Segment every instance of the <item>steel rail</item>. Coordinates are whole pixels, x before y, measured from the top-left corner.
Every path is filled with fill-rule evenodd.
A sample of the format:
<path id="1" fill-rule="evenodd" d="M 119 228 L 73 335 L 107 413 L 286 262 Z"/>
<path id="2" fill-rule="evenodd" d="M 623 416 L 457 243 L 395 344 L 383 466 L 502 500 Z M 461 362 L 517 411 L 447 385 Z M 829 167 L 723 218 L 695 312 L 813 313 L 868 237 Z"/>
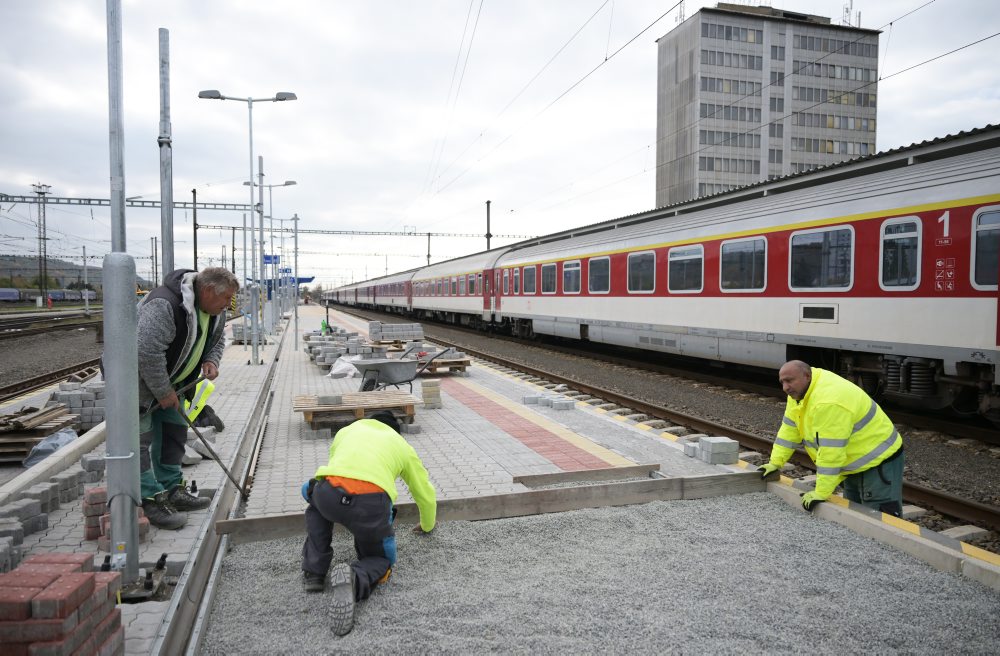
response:
<path id="1" fill-rule="evenodd" d="M 91 377 L 96 373 L 94 369 L 99 366 L 100 359 L 93 359 L 33 378 L 20 381 L 0 388 L 0 404 L 20 395 L 40 389 L 54 382 L 62 380 L 75 374 L 86 372 L 84 379 Z"/>

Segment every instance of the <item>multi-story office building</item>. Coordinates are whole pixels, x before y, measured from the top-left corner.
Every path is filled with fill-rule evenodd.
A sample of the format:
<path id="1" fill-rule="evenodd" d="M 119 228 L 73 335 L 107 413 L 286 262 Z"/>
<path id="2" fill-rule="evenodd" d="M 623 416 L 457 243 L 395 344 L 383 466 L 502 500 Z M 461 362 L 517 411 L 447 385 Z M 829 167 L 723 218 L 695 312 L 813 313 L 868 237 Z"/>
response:
<path id="1" fill-rule="evenodd" d="M 878 31 L 834 24 L 827 18 L 764 7 L 722 4 L 714 8 L 701 9 L 658 41 L 656 205 L 663 206 L 796 172 L 873 153 L 876 141 Z"/>

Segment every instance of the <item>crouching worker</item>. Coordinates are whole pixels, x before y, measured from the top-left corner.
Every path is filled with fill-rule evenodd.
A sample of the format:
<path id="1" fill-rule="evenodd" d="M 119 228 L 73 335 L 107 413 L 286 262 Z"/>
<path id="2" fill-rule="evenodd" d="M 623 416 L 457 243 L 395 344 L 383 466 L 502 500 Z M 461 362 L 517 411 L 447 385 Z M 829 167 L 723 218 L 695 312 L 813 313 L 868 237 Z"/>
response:
<path id="1" fill-rule="evenodd" d="M 428 533 L 434 528 L 436 515 L 436 497 L 427 472 L 416 452 L 399 434 L 399 425 L 390 411 L 374 413 L 370 418 L 357 420 L 337 432 L 329 450 L 329 462 L 317 470 L 314 477 L 303 486 L 303 495 L 308 503 L 305 513 L 307 536 L 303 549 L 304 588 L 308 592 L 322 592 L 333 557 L 332 540 L 334 524 L 340 524 L 353 534 L 357 559 L 350 564 L 340 563 L 333 568 L 330 579 L 334 597 L 333 630 L 338 635 L 344 635 L 353 628 L 355 602 L 368 598 L 376 584 L 387 582 L 396 558 L 396 548 L 393 525 L 397 493 L 395 481 L 399 476 L 406 482 L 419 510 L 420 522 L 413 530 L 419 534 Z"/>

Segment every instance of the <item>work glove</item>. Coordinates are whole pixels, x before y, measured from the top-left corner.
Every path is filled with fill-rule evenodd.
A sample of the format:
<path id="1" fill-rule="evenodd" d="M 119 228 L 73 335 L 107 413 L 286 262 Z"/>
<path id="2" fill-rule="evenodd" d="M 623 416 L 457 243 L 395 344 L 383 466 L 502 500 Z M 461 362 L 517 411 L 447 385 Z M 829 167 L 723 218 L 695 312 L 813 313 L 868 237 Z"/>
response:
<path id="1" fill-rule="evenodd" d="M 819 498 L 815 490 L 801 494 L 803 508 L 808 511 L 812 511 L 816 506 L 825 501 L 825 499 Z"/>
<path id="2" fill-rule="evenodd" d="M 313 490 L 317 482 L 317 479 L 313 478 L 302 484 L 301 491 L 303 497 L 306 502 L 310 501 Z"/>
<path id="3" fill-rule="evenodd" d="M 771 463 L 767 463 L 757 468 L 757 470 L 760 474 L 762 479 L 766 479 L 776 472 L 780 471 L 781 467 Z"/>

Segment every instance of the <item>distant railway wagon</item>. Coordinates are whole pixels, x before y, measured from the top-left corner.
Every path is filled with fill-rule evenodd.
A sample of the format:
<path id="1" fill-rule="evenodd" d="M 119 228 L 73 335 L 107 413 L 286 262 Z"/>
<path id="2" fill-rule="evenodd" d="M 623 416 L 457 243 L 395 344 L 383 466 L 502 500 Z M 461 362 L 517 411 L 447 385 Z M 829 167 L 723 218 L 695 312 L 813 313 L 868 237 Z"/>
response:
<path id="1" fill-rule="evenodd" d="M 85 298 L 92 301 L 97 300 L 97 292 L 93 290 L 82 290 L 55 289 L 51 290 L 47 290 L 47 297 L 54 302 L 68 302 L 81 301 Z M 13 302 L 35 302 L 38 297 L 41 296 L 41 291 L 37 289 L 11 289 L 0 289 L 0 301 Z"/>
<path id="2" fill-rule="evenodd" d="M 5 302 L 16 302 L 21 300 L 20 290 L 12 288 L 0 288 L 0 301 Z"/>
<path id="3" fill-rule="evenodd" d="M 1000 420 L 998 285 L 1000 274 L 1000 126 L 988 127 L 625 217 L 570 230 L 327 292 L 330 301 L 449 321 L 522 336 L 551 335 L 573 340 L 606 343 L 721 362 L 774 369 L 793 357 L 840 372 L 877 396 L 915 407 L 951 408 Z"/>

